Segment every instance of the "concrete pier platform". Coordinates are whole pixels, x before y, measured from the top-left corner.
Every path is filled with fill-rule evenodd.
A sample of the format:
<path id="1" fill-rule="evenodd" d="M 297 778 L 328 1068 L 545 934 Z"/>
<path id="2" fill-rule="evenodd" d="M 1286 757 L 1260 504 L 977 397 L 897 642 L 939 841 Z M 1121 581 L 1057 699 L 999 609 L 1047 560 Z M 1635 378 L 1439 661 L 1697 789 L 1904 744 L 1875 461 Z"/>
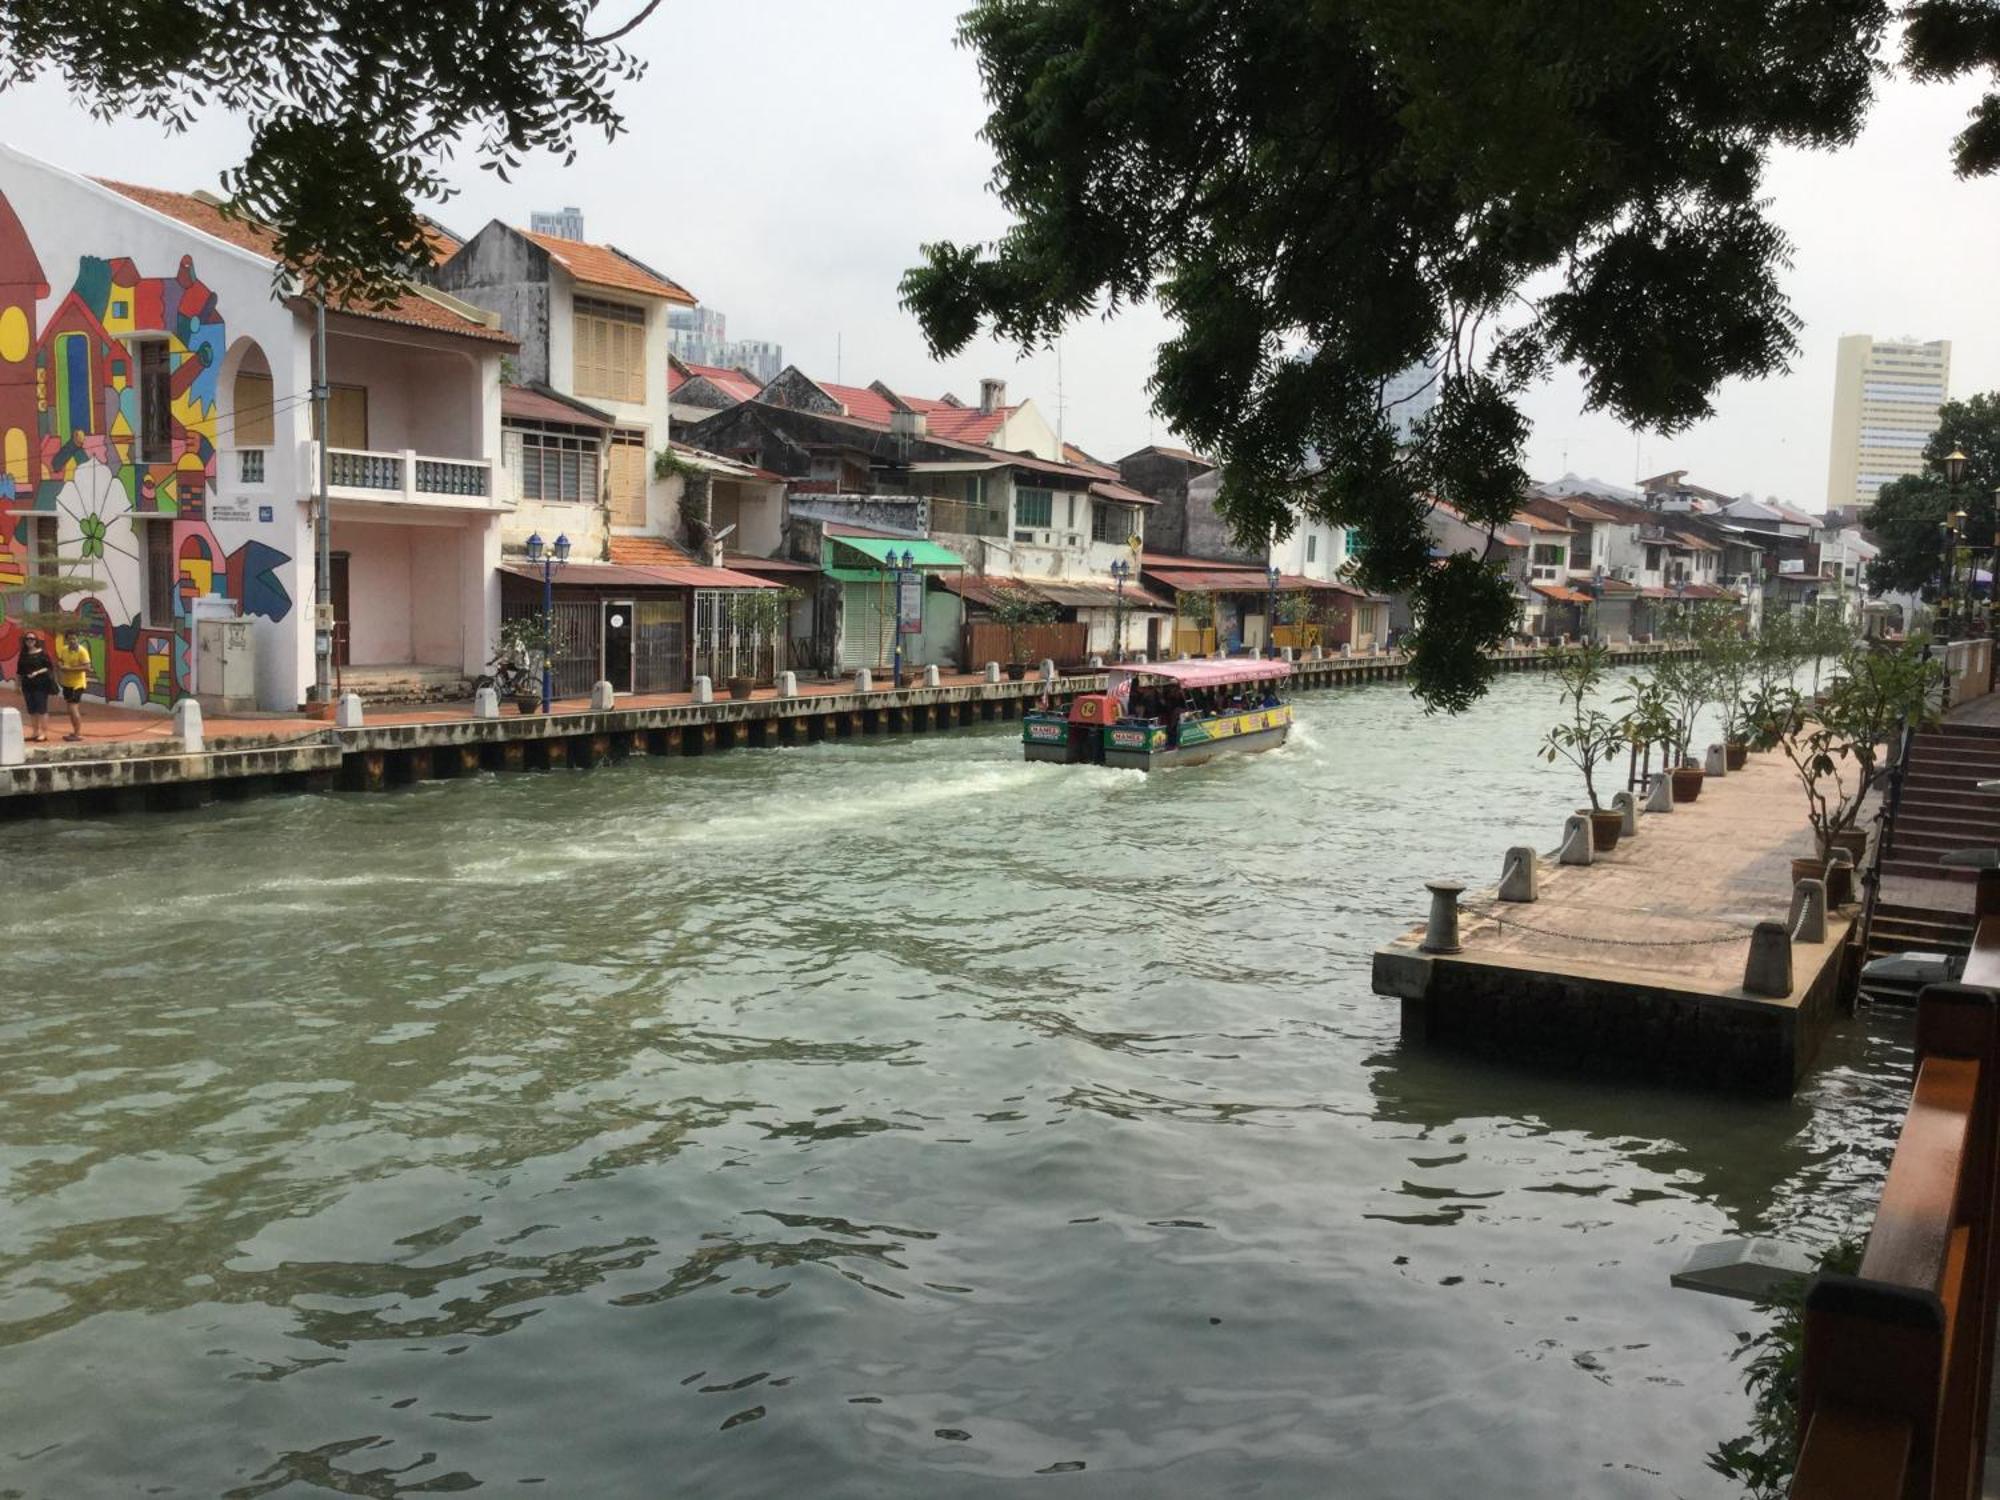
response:
<path id="1" fill-rule="evenodd" d="M 1424 928 L 1417 927 L 1375 953 L 1375 992 L 1401 1000 L 1403 1039 L 1541 1063 L 1579 1072 L 1641 1076 L 1727 1091 L 1786 1096 L 1809 1066 L 1826 1028 L 1844 1008 L 1849 979 L 1849 939 L 1859 908 L 1829 912 L 1825 942 L 1792 944 L 1793 990 L 1778 998 L 1748 994 L 1742 984 L 1752 928 L 1761 921 L 1787 922 L 1792 892 L 1790 860 L 1813 853 L 1804 799 L 1791 768 L 1777 755 L 1752 756 L 1743 771 L 1708 779 L 1697 801 L 1639 818 L 1639 832 L 1587 866 L 1561 866 L 1548 854 L 1538 864 L 1539 899 L 1531 903 L 1503 902 L 1491 888 L 1461 899 L 1459 954 L 1424 953 Z"/>

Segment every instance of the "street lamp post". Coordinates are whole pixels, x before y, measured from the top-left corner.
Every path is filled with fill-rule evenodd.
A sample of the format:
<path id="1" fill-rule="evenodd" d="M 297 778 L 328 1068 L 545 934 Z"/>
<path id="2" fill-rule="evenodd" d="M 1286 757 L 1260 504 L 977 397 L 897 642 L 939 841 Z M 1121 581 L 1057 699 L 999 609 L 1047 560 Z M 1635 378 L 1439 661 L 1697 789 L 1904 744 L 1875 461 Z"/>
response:
<path id="1" fill-rule="evenodd" d="M 895 634 L 893 680 L 895 688 L 900 689 L 903 684 L 905 622 L 903 618 L 903 598 L 906 583 L 915 564 L 914 553 L 906 548 L 899 561 L 893 546 L 887 553 L 887 562 L 894 571 L 895 589 Z"/>
<path id="2" fill-rule="evenodd" d="M 1280 569 L 1275 565 L 1270 565 L 1267 570 L 1269 591 L 1267 601 L 1267 641 L 1265 654 L 1269 657 L 1277 657 L 1278 651 L 1275 636 L 1277 621 L 1276 597 L 1280 576 Z"/>
<path id="3" fill-rule="evenodd" d="M 1114 662 L 1123 663 L 1125 655 L 1123 631 L 1123 588 L 1131 570 L 1130 564 L 1121 558 L 1113 561 L 1110 568 L 1115 584 L 1114 619 Z"/>
<path id="4" fill-rule="evenodd" d="M 551 652 L 553 627 L 553 577 L 556 570 L 568 562 L 572 546 L 565 534 L 559 534 L 552 548 L 547 548 L 538 532 L 531 535 L 526 544 L 528 560 L 542 564 L 544 580 L 542 631 L 541 707 L 544 715 L 552 711 L 553 685 Z"/>
<path id="5" fill-rule="evenodd" d="M 1952 617 L 1952 600 L 1955 570 L 1955 549 L 1962 536 L 1964 511 L 1954 511 L 1940 524 L 1943 546 L 1941 605 L 1946 638 L 1950 637 Z M 1955 448 L 1940 463 L 1953 500 L 1969 461 L 1961 449 Z"/>

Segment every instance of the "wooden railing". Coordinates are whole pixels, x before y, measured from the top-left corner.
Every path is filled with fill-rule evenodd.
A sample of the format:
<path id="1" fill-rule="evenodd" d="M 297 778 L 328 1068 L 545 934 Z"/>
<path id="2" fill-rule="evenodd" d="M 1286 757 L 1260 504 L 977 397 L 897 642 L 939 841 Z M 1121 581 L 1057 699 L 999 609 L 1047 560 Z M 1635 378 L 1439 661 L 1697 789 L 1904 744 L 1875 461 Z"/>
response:
<path id="1" fill-rule="evenodd" d="M 1915 1081 L 1911 1102 L 1857 1276 L 1821 1274 L 1807 1290 L 1799 1400 L 1800 1457 L 1790 1493 L 1798 1500 L 1967 1500 L 1981 1491 L 1993 1349 L 1995 1277 L 1996 1099 L 2000 1097 L 2000 994 L 1988 986 L 2000 980 L 2000 914 L 1982 918 L 1965 978 L 1979 982 L 1928 987 L 1918 1002 Z M 1985 882 L 1982 905 L 1996 888 Z"/>

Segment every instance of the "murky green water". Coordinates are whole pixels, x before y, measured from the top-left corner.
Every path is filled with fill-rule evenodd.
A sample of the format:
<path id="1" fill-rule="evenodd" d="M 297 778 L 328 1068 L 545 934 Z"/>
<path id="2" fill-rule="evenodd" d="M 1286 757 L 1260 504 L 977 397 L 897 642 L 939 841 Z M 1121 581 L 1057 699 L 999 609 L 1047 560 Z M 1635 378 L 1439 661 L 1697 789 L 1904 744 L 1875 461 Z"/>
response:
<path id="1" fill-rule="evenodd" d="M 1732 1232 L 1833 1233 L 1881 1174 L 1908 1049 L 1895 1017 L 1853 1025 L 1792 1104 L 1738 1103 L 1564 1080 L 1401 1049 L 1394 1005 L 1368 993 L 1369 950 L 1420 914 L 1427 876 L 1490 882 L 1509 843 L 1551 844 L 1574 788 L 1531 756 L 1551 687 L 1517 677 L 1464 721 L 1425 720 L 1394 685 L 1305 698 L 1286 750 L 1161 776 L 1020 764 L 1011 728 L 426 787 L 393 796 L 276 800 L 172 817 L 6 827 L 0 841 L 14 896 L 0 911 L 0 1493 L 17 1496 L 536 1493 L 569 1496 L 971 1497 L 1036 1489 L 1088 1496 L 1720 1495 L 1701 1454 L 1744 1421 L 1730 1350 L 1749 1310 L 1666 1286 L 1690 1246 Z"/>

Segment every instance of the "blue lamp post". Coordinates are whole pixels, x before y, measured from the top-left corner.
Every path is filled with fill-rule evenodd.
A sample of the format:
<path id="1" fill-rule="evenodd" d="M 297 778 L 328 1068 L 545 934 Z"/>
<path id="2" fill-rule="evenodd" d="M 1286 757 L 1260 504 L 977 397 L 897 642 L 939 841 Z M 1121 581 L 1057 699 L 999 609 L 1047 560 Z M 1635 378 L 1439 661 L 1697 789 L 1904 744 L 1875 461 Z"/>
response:
<path id="1" fill-rule="evenodd" d="M 1277 614 L 1276 599 L 1280 576 L 1280 569 L 1275 564 L 1268 567 L 1267 574 L 1269 589 L 1267 603 L 1267 629 L 1266 656 L 1274 658 L 1279 654 L 1275 636 L 1277 625 Z"/>
<path id="2" fill-rule="evenodd" d="M 915 564 L 914 552 L 906 548 L 899 559 L 893 547 L 887 553 L 886 561 L 894 573 L 895 595 L 894 686 L 899 690 L 903 684 L 904 648 L 905 627 L 902 608 L 905 583 L 912 575 Z"/>
<path id="3" fill-rule="evenodd" d="M 1123 589 L 1131 571 L 1130 564 L 1120 557 L 1112 562 L 1110 569 L 1115 582 L 1114 623 L 1114 662 L 1123 663 L 1125 656 L 1123 629 Z"/>
<path id="4" fill-rule="evenodd" d="M 538 532 L 531 535 L 525 546 L 529 561 L 541 563 L 544 577 L 542 624 L 542 711 L 545 715 L 552 710 L 553 688 L 551 653 L 553 624 L 553 578 L 555 571 L 569 560 L 571 545 L 566 534 L 559 534 L 552 549 L 547 547 Z"/>

